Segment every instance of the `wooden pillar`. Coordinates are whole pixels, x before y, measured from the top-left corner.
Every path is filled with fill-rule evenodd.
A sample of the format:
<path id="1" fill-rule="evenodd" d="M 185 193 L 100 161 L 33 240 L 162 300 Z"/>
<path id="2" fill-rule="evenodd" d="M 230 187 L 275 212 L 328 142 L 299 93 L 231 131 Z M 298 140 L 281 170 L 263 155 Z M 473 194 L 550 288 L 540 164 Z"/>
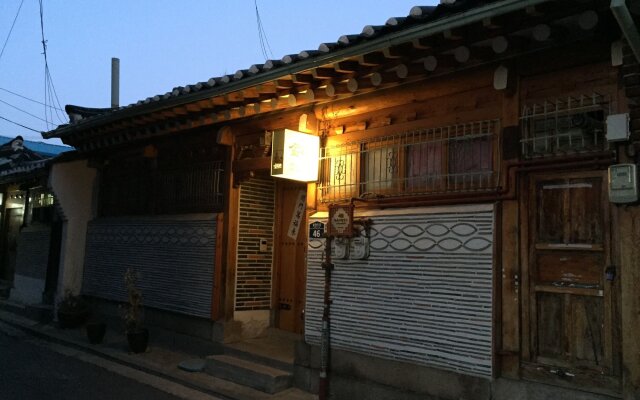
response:
<path id="1" fill-rule="evenodd" d="M 223 221 L 224 233 L 223 240 L 225 253 L 223 257 L 224 261 L 222 268 L 222 277 L 221 288 L 222 292 L 220 297 L 223 301 L 221 305 L 222 315 L 225 321 L 229 321 L 233 320 L 235 305 L 235 291 L 236 275 L 237 253 L 238 225 L 239 187 L 234 186 L 234 172 L 232 167 L 235 156 L 235 146 L 229 142 L 234 141 L 230 131 L 223 134 L 226 139 L 223 144 L 229 145 L 226 167 L 229 172 L 227 182 L 227 196 L 225 204 Z"/>
<path id="2" fill-rule="evenodd" d="M 640 399 L 640 341 L 637 336 L 640 331 L 640 296 L 638 288 L 640 287 L 640 236 L 640 207 L 636 206 L 618 207 L 620 262 L 619 274 L 621 297 L 621 323 L 623 387 L 623 399 Z"/>
<path id="3" fill-rule="evenodd" d="M 519 250 L 520 246 L 520 230 L 519 199 L 502 201 L 501 248 L 501 272 L 500 276 L 501 282 L 500 334 L 501 340 L 498 350 L 500 361 L 501 375 L 506 377 L 517 378 L 519 373 L 520 349 L 520 284 L 521 278 Z M 512 152 L 507 148 L 516 138 L 505 136 L 510 135 L 516 135 L 519 130 L 519 95 L 517 79 L 511 79 L 511 87 L 503 91 L 502 114 L 502 137 L 500 157 L 505 160 L 513 157 Z M 504 187 L 510 183 L 503 163 L 501 167 L 503 169 L 501 185 Z"/>

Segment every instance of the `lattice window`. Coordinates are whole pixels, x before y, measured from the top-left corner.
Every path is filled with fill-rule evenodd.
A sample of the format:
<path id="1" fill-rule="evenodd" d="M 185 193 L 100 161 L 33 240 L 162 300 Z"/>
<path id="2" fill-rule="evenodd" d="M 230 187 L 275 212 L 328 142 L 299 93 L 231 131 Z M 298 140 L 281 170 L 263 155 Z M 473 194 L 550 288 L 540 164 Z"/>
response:
<path id="1" fill-rule="evenodd" d="M 605 96 L 593 92 L 593 94 L 574 97 L 559 98 L 526 105 L 523 109 L 521 118 L 522 124 L 522 136 L 521 143 L 523 156 L 527 158 L 540 157 L 578 153 L 603 151 L 607 149 L 607 142 L 605 137 L 606 117 L 609 113 L 609 102 Z"/>
<path id="2" fill-rule="evenodd" d="M 318 188 L 320 201 L 327 202 L 345 200 L 355 197 L 380 196 L 392 197 L 443 192 L 462 191 L 491 190 L 497 187 L 499 164 L 497 140 L 499 127 L 499 120 L 487 120 L 462 124 L 408 132 L 397 135 L 345 143 L 321 149 L 322 172 Z"/>
<path id="3" fill-rule="evenodd" d="M 100 213 L 104 216 L 195 213 L 215 212 L 223 206 L 223 169 L 224 151 L 215 145 L 190 142 L 179 144 L 169 142 L 158 146 L 156 155 L 152 157 L 143 157 L 142 152 L 138 151 L 112 158 L 102 171 L 100 199 Z"/>

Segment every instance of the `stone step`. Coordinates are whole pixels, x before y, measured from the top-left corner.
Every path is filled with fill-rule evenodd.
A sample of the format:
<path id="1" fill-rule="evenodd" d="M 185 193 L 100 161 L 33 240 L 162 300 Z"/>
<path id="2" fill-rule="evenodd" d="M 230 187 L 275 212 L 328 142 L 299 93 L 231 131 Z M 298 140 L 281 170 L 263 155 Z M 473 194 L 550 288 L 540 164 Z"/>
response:
<path id="1" fill-rule="evenodd" d="M 292 373 L 294 368 L 293 360 L 287 361 L 264 354 L 260 354 L 254 349 L 244 349 L 240 347 L 232 345 L 224 345 L 223 354 L 266 366 Z"/>
<path id="2" fill-rule="evenodd" d="M 238 384 L 246 386 L 271 394 L 277 393 L 292 386 L 292 375 L 290 372 L 268 366 L 243 359 L 230 355 L 214 355 L 207 357 L 206 361 L 205 372 L 218 378 L 224 379 Z"/>

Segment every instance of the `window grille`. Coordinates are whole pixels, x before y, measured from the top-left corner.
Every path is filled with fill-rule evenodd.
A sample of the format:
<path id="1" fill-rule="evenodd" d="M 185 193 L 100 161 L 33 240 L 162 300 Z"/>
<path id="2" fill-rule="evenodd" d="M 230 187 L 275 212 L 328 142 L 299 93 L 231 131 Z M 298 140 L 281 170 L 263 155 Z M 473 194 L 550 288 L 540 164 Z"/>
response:
<path id="1" fill-rule="evenodd" d="M 526 105 L 523 109 L 521 118 L 522 126 L 522 137 L 521 141 L 522 153 L 525 158 L 531 158 L 578 153 L 602 151 L 609 148 L 605 136 L 605 121 L 609 111 L 609 103 L 606 97 L 597 93 L 593 94 L 562 98 Z"/>
<path id="2" fill-rule="evenodd" d="M 333 202 L 358 197 L 380 196 L 393 197 L 448 192 L 487 191 L 497 188 L 499 167 L 498 142 L 499 120 L 485 120 L 462 124 L 407 132 L 396 135 L 339 144 L 321 149 L 321 177 L 318 185 L 319 199 L 323 202 Z"/>
<path id="3" fill-rule="evenodd" d="M 222 208 L 224 198 L 223 194 L 224 182 L 224 151 L 215 146 L 199 143 L 192 143 L 182 146 L 172 143 L 159 147 L 158 156 L 154 158 L 142 157 L 139 152 L 119 156 L 112 158 L 102 171 L 100 195 L 100 214 L 104 216 L 149 215 L 216 212 Z"/>

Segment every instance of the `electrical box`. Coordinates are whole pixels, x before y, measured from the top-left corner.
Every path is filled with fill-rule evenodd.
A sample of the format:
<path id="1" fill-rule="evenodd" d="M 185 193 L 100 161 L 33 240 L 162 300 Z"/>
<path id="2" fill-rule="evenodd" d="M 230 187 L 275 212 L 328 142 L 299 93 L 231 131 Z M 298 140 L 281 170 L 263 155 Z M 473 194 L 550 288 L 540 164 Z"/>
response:
<path id="1" fill-rule="evenodd" d="M 332 258 L 337 259 L 347 259 L 349 256 L 349 251 L 350 243 L 348 238 L 336 237 L 338 238 L 334 238 L 332 245 Z"/>
<path id="2" fill-rule="evenodd" d="M 613 203 L 630 203 L 638 201 L 637 169 L 635 164 L 620 164 L 610 166 L 608 171 L 609 191 L 609 200 Z"/>
<path id="3" fill-rule="evenodd" d="M 356 259 L 361 260 L 369 258 L 369 238 L 363 236 L 359 236 L 351 239 L 351 243 L 350 256 L 351 259 Z"/>
<path id="4" fill-rule="evenodd" d="M 259 246 L 259 251 L 262 252 L 267 252 L 268 250 L 268 244 L 267 239 L 260 239 Z"/>
<path id="5" fill-rule="evenodd" d="M 629 126 L 629 122 L 630 118 L 628 113 L 624 113 L 622 114 L 614 114 L 607 116 L 606 121 L 606 137 L 609 142 L 624 141 L 628 140 L 630 133 Z"/>

